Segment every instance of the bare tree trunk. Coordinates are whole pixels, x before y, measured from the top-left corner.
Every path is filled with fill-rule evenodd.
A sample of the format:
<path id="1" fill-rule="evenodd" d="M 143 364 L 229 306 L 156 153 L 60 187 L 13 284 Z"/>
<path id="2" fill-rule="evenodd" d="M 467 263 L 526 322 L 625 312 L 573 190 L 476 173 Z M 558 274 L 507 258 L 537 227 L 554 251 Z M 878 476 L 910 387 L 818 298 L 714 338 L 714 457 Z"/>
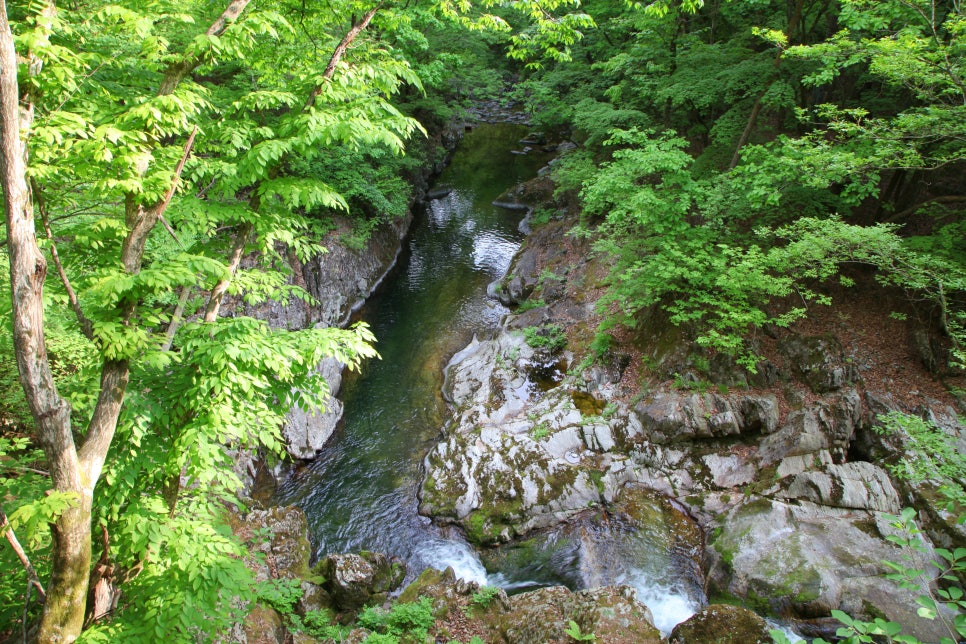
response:
<path id="1" fill-rule="evenodd" d="M 771 81 L 756 99 L 745 127 L 735 149 L 733 156 L 729 165 L 729 169 L 735 168 L 740 160 L 740 152 L 749 139 L 754 129 L 762 107 L 763 99 L 769 88 Z M 797 0 L 785 32 L 786 41 L 790 43 L 801 18 L 804 6 L 804 0 Z M 779 49 L 773 64 L 773 76 L 777 75 L 783 55 L 784 49 Z"/>

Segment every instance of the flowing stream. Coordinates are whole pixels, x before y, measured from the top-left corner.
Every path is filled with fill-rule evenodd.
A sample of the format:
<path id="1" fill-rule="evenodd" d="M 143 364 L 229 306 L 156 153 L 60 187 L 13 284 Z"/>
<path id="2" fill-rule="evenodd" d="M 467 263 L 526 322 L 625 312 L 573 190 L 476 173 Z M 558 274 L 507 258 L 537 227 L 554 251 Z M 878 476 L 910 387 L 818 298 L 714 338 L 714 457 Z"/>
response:
<path id="1" fill-rule="evenodd" d="M 382 360 L 370 360 L 358 374 L 346 374 L 341 394 L 345 408 L 343 425 L 317 459 L 280 487 L 275 500 L 281 504 L 298 504 L 307 514 L 311 539 L 318 555 L 367 549 L 395 555 L 406 561 L 412 576 L 427 567 L 452 566 L 462 576 L 485 584 L 487 575 L 475 552 L 458 533 L 447 534 L 416 513 L 421 460 L 437 439 L 445 420 L 446 405 L 441 396 L 443 369 L 449 357 L 470 341 L 474 333 L 483 336 L 497 328 L 507 309 L 486 296 L 486 285 L 504 274 L 524 237 L 517 230 L 521 214 L 490 205 L 508 188 L 535 175 L 548 156 L 511 154 L 527 130 L 511 124 L 487 124 L 468 132 L 436 185 L 453 187 L 451 194 L 429 202 L 418 216 L 396 268 L 362 310 L 360 317 L 372 326 Z"/>
<path id="2" fill-rule="evenodd" d="M 453 567 L 459 577 L 519 589 L 563 582 L 570 586 L 620 582 L 637 586 L 642 597 L 658 593 L 660 601 L 672 608 L 658 625 L 664 630 L 693 613 L 694 603 L 683 590 L 668 590 L 673 584 L 633 563 L 622 566 L 610 561 L 606 568 L 611 574 L 568 574 L 567 568 L 580 568 L 580 543 L 562 548 L 569 556 L 547 557 L 543 565 L 489 557 L 485 569 L 479 555 L 457 530 L 442 530 L 416 511 L 422 459 L 438 438 L 446 417 L 446 405 L 441 396 L 443 369 L 449 357 L 468 343 L 474 334 L 484 337 L 496 330 L 507 309 L 486 296 L 486 285 L 504 274 L 524 237 L 517 230 L 521 214 L 494 207 L 490 203 L 515 184 L 531 177 L 550 157 L 539 153 L 513 154 L 527 130 L 512 124 L 487 124 L 467 133 L 437 185 L 453 188 L 449 195 L 429 202 L 417 219 L 396 268 L 360 313 L 373 329 L 382 359 L 369 361 L 358 374 L 346 374 L 341 395 L 345 408 L 343 425 L 317 459 L 279 486 L 274 502 L 300 505 L 308 517 L 310 537 L 318 555 L 364 550 L 383 552 L 405 560 L 410 579 L 428 567 Z M 608 533 L 602 541 L 623 540 Z M 653 554 L 639 556 L 655 561 Z"/>

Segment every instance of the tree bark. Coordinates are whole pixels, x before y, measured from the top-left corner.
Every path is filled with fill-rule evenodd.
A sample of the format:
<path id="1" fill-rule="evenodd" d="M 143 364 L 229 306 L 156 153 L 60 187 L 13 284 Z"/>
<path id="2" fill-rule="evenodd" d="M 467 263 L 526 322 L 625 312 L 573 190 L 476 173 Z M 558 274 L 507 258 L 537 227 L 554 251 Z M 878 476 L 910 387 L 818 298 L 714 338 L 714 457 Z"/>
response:
<path id="1" fill-rule="evenodd" d="M 31 115 L 21 113 L 17 77 L 17 56 L 4 2 L 0 6 L 0 171 L 5 202 L 12 298 L 14 347 L 22 387 L 36 424 L 36 438 L 45 452 L 54 490 L 76 494 L 75 504 L 60 515 L 53 526 L 53 569 L 38 637 L 45 642 L 67 642 L 75 640 L 82 628 L 88 569 L 90 561 L 90 512 L 92 495 L 83 493 L 85 488 L 71 431 L 70 407 L 57 391 L 50 368 L 45 346 L 43 300 L 42 291 L 47 265 L 36 239 L 33 210 L 26 182 L 25 146 L 21 136 L 21 127 L 29 128 Z"/>

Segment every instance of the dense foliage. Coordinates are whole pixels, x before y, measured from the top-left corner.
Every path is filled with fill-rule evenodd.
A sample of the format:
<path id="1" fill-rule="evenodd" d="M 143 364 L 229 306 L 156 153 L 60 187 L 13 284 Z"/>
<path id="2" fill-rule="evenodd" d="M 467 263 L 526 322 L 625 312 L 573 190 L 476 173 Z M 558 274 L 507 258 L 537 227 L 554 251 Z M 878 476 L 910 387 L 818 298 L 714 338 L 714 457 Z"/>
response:
<path id="1" fill-rule="evenodd" d="M 560 193 L 579 202 L 583 222 L 571 234 L 594 236 L 597 250 L 612 261 L 604 325 L 635 324 L 647 308 L 660 307 L 710 352 L 725 352 L 754 372 L 759 359 L 752 332 L 768 325 L 786 326 L 830 298 L 824 284 L 865 279 L 909 294 L 909 313 L 944 337 L 943 370 L 966 364 L 966 195 L 962 181 L 966 160 L 966 20 L 961 3 L 926 0 L 656 0 L 651 3 L 565 0 L 404 3 L 162 0 L 76 1 L 61 8 L 48 0 L 4 2 L 17 59 L 6 68 L 19 84 L 20 114 L 3 116 L 23 126 L 30 217 L 49 269 L 40 310 L 44 344 L 34 351 L 69 410 L 64 436 L 75 454 L 109 430 L 102 464 L 80 492 L 58 482 L 60 449 L 39 430 L 45 420 L 17 373 L 23 335 L 11 321 L 19 309 L 17 247 L 8 218 L 3 287 L 13 298 L 0 298 L 0 516 L 19 537 L 41 581 L 62 580 L 66 560 L 58 532 L 71 521 L 84 525 L 87 552 L 73 590 L 86 597 L 87 581 L 105 580 L 114 603 L 101 615 L 89 602 L 83 637 L 95 642 L 128 639 L 206 640 L 223 631 L 254 600 L 271 601 L 243 564 L 244 549 L 226 525 L 227 508 L 239 503 L 231 450 L 280 450 L 279 429 L 289 406 L 319 407 L 328 387 L 314 369 L 323 356 L 336 356 L 351 367 L 376 354 L 366 327 L 279 332 L 254 319 L 224 315 L 223 298 L 246 303 L 311 297 L 289 283 L 290 262 L 323 252 L 321 241 L 340 221 L 351 223 L 342 243 L 358 246 L 376 223 L 401 215 L 409 203 L 408 173 L 435 159 L 423 141 L 474 99 L 494 95 L 513 74 L 538 126 L 569 135 L 578 146 L 556 166 Z M 39 610 L 38 592 L 13 550 L 3 547 L 0 586 L 0 624 L 66 624 L 66 640 L 81 631 L 77 619 Z M 425 606 L 365 619 L 382 636 L 425 631 Z M 562 346 L 560 328 L 527 329 L 533 346 Z M 104 410 L 115 390 L 123 399 L 106 422 Z"/>
<path id="2" fill-rule="evenodd" d="M 673 322 L 692 329 L 699 344 L 733 355 L 753 371 L 759 359 L 748 333 L 767 324 L 783 326 L 805 314 L 809 300 L 827 301 L 819 286 L 823 281 L 871 274 L 884 285 L 904 289 L 917 304 L 915 312 L 927 326 L 933 325 L 947 338 L 946 368 L 965 363 L 966 250 L 962 212 L 966 94 L 964 82 L 964 16 L 961 4 L 920 0 L 819 2 L 794 0 L 779 2 L 656 3 L 626 8 L 602 2 L 585 5 L 599 27 L 574 46 L 573 62 L 530 75 L 523 87 L 539 124 L 571 132 L 580 147 L 562 163 L 556 177 L 563 189 L 577 192 L 585 215 L 585 231 L 599 236 L 598 248 L 614 258 L 610 294 L 602 304 L 617 303 L 609 323 L 632 323 L 644 308 L 662 306 Z"/>
<path id="3" fill-rule="evenodd" d="M 20 114 L 4 112 L 4 121 L 19 120 L 26 146 L 24 175 L 5 165 L 5 177 L 30 184 L 28 205 L 8 198 L 9 209 L 24 207 L 37 218 L 36 236 L 51 270 L 42 282 L 42 330 L 45 353 L 18 343 L 24 329 L 10 330 L 12 314 L 28 308 L 18 294 L 1 300 L 0 371 L 4 433 L 0 445 L 4 536 L 17 534 L 40 580 L 52 579 L 44 612 L 12 548 L 0 550 L 4 570 L 21 571 L 0 580 L 0 623 L 18 628 L 41 616 L 42 636 L 74 640 L 83 619 L 91 641 L 208 639 L 236 620 L 257 592 L 242 556 L 246 550 L 226 526 L 227 510 L 239 503 L 234 453 L 250 450 L 280 451 L 280 427 L 290 406 L 320 408 L 328 386 L 314 368 L 324 356 L 336 357 L 351 368 L 376 354 L 366 327 L 280 332 L 250 318 L 222 315 L 224 297 L 248 304 L 311 297 L 288 280 L 291 259 L 305 260 L 324 250 L 319 243 L 340 216 L 353 228 L 346 243 L 359 243 L 376 222 L 403 215 L 410 199 L 406 173 L 431 160 L 421 141 L 470 99 L 498 88 L 501 73 L 487 68 L 502 33 L 482 34 L 480 26 L 506 27 L 506 22 L 468 5 L 421 7 L 341 2 L 322 7 L 283 0 L 254 3 L 226 0 L 221 6 L 207 2 L 74 2 L 69 8 L 38 1 L 5 3 L 5 20 L 20 62 L 5 66 L 19 81 Z M 46 396 L 70 409 L 57 438 L 33 426 L 44 413 L 34 383 L 18 382 L 18 364 L 24 353 L 52 377 Z M 91 587 L 103 582 L 107 605 L 85 601 L 89 571 Z M 7 293 L 22 274 L 13 261 L 1 280 Z M 3 262 L 25 242 L 9 234 Z"/>

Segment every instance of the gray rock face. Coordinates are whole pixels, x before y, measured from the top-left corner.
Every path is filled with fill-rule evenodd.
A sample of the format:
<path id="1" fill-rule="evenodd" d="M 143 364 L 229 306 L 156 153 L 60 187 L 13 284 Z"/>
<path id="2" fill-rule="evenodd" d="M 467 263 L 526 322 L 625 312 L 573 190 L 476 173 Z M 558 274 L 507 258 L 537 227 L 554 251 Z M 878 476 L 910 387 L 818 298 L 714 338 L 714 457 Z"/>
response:
<path id="1" fill-rule="evenodd" d="M 591 476 L 597 457 L 624 449 L 642 433 L 636 417 L 620 407 L 607 417 L 582 414 L 574 400 L 594 398 L 570 389 L 575 383 L 568 381 L 546 392 L 540 391 L 530 372 L 541 360 L 519 332 L 505 333 L 490 341 L 474 341 L 452 359 L 446 373 L 444 392 L 455 408 L 455 417 L 444 438 L 426 457 L 426 477 L 421 493 L 421 512 L 462 524 L 471 538 L 479 542 L 505 540 L 536 528 L 551 526 L 600 501 L 625 482 L 623 458 L 616 454 L 606 462 L 615 473 Z"/>
<path id="2" fill-rule="evenodd" d="M 318 302 L 312 305 L 296 299 L 285 303 L 269 302 L 253 307 L 238 303 L 234 305 L 240 313 L 265 320 L 274 328 L 297 329 L 309 328 L 316 325 L 327 326 L 341 326 L 347 322 L 350 314 L 368 297 L 394 263 L 403 239 L 412 221 L 412 214 L 374 228 L 365 248 L 359 249 L 348 248 L 339 241 L 340 236 L 351 231 L 351 223 L 343 223 L 321 243 L 328 250 L 303 264 L 293 260 L 294 283 L 303 286 Z"/>
<path id="3" fill-rule="evenodd" d="M 835 608 L 857 616 L 867 615 L 870 605 L 890 620 L 908 625 L 908 632 L 926 641 L 938 641 L 937 624 L 917 617 L 915 597 L 920 593 L 903 589 L 883 576 L 891 570 L 882 562 L 909 554 L 914 557 L 913 565 L 928 570 L 927 557 L 899 550 L 882 538 L 892 532 L 889 522 L 881 513 L 830 508 L 806 502 L 795 505 L 760 498 L 737 507 L 721 517 L 708 551 L 710 592 L 732 594 L 773 613 L 804 619 L 825 617 Z"/>
<path id="4" fill-rule="evenodd" d="M 882 469 L 868 462 L 852 462 L 839 465 L 832 464 L 825 467 L 824 471 L 812 471 L 802 472 L 792 477 L 779 496 L 785 499 L 802 499 L 826 506 L 851 509 L 868 510 L 896 514 L 901 510 L 899 497 L 887 473 Z"/>
<path id="5" fill-rule="evenodd" d="M 824 450 L 829 451 L 840 460 L 844 460 L 848 447 L 862 416 L 861 400 L 854 388 L 843 393 L 827 397 L 800 411 L 792 412 L 781 429 L 762 440 L 760 446 L 760 453 L 764 464 L 774 463 L 790 457 L 815 454 Z"/>
<path id="6" fill-rule="evenodd" d="M 846 360 L 840 343 L 832 336 L 816 336 L 808 337 L 795 335 L 784 339 L 779 343 L 779 349 L 791 365 L 793 373 L 815 393 L 825 393 L 839 390 L 848 384 L 858 381 L 858 372 L 854 365 Z"/>
<path id="7" fill-rule="evenodd" d="M 343 404 L 336 398 L 341 387 L 343 364 L 335 358 L 325 358 L 316 369 L 327 381 L 329 388 L 329 394 L 326 399 L 324 410 L 305 410 L 300 407 L 293 408 L 289 413 L 282 432 L 288 454 L 294 459 L 311 459 L 323 447 L 334 431 L 343 413 Z"/>
<path id="8" fill-rule="evenodd" d="M 713 394 L 659 393 L 650 400 L 639 404 L 635 409 L 642 425 L 652 441 L 659 443 L 670 443 L 705 438 L 724 437 L 773 432 L 777 428 L 779 419 L 777 398 L 770 394 L 759 396 L 725 396 Z"/>
<path id="9" fill-rule="evenodd" d="M 599 502 L 600 495 L 592 479 L 583 471 L 534 447 L 533 442 L 527 435 L 515 436 L 491 427 L 482 429 L 479 434 L 465 433 L 451 435 L 448 440 L 434 448 L 426 460 L 427 477 L 422 489 L 420 512 L 463 523 L 471 540 L 482 543 L 505 540 L 537 528 L 553 525 L 593 503 Z"/>

